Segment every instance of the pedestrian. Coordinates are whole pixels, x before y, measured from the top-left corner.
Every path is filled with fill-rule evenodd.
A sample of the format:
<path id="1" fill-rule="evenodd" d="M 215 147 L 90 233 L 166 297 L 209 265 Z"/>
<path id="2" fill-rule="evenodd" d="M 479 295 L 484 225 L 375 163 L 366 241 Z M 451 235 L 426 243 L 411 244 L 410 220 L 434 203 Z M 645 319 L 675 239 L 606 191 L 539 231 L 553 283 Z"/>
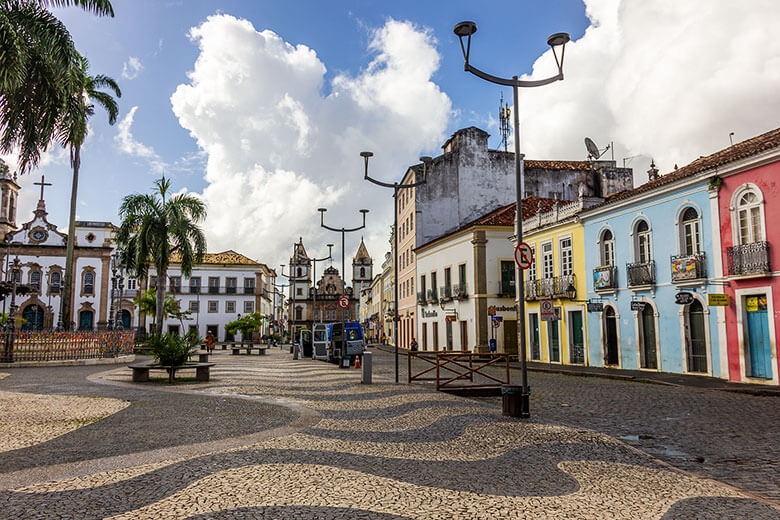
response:
<path id="1" fill-rule="evenodd" d="M 411 341 L 410 347 L 412 351 L 418 351 L 418 344 L 415 338 L 413 337 Z"/>
<path id="2" fill-rule="evenodd" d="M 214 349 L 215 338 L 211 330 L 209 330 L 205 339 L 205 342 L 207 347 L 207 351 L 211 353 Z"/>

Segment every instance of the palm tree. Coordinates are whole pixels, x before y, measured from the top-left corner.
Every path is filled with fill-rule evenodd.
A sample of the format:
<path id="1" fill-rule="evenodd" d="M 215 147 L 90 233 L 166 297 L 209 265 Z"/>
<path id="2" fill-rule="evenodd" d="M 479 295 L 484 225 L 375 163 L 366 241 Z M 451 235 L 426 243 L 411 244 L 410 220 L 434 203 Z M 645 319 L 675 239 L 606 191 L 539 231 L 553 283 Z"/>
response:
<path id="1" fill-rule="evenodd" d="M 170 180 L 163 177 L 155 182 L 155 191 L 151 194 L 135 194 L 126 196 L 121 204 L 119 213 L 122 220 L 117 236 L 117 241 L 121 248 L 125 265 L 139 277 L 145 277 L 150 265 L 154 266 L 156 273 L 157 302 L 155 328 L 158 335 L 162 333 L 164 311 L 165 289 L 168 268 L 173 254 L 180 260 L 182 275 L 190 276 L 194 264 L 202 261 L 206 251 L 206 239 L 198 224 L 206 218 L 206 206 L 202 201 L 190 195 L 180 194 L 167 198 L 170 188 Z"/>
<path id="2" fill-rule="evenodd" d="M 109 124 L 114 125 L 118 115 L 118 106 L 112 95 L 97 89 L 104 88 L 112 90 L 117 97 L 121 97 L 121 92 L 117 84 L 112 78 L 102 75 L 90 76 L 88 72 L 88 61 L 79 55 L 79 67 L 71 70 L 67 80 L 71 90 L 67 100 L 66 109 L 61 124 L 63 130 L 62 145 L 70 148 L 70 159 L 73 170 L 72 186 L 66 258 L 66 265 L 60 318 L 64 327 L 69 331 L 71 322 L 71 294 L 73 287 L 73 252 L 75 240 L 75 216 L 77 200 L 78 180 L 80 165 L 80 151 L 88 133 L 88 118 L 94 114 L 95 103 L 101 105 L 109 114 Z"/>
<path id="3" fill-rule="evenodd" d="M 62 139 L 64 132 L 60 125 L 70 88 L 68 84 L 69 71 L 79 68 L 80 60 L 70 35 L 65 26 L 45 8 L 50 7 L 77 6 L 95 14 L 113 16 L 114 12 L 109 0 L 0 0 L 0 153 L 19 152 L 19 171 L 23 172 L 37 165 L 41 154 L 53 141 Z"/>

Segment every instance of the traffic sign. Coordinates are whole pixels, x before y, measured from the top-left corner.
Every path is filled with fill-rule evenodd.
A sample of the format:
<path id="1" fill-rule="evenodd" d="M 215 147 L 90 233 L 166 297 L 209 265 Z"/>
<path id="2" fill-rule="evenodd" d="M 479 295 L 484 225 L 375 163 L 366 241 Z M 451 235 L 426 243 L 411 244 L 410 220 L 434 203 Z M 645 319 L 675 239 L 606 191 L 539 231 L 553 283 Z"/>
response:
<path id="1" fill-rule="evenodd" d="M 338 303 L 339 307 L 346 309 L 349 305 L 349 300 L 347 297 L 343 296 L 339 298 Z"/>
<path id="2" fill-rule="evenodd" d="M 552 300 L 542 300 L 540 303 L 540 312 L 542 321 L 555 321 L 555 313 Z"/>
<path id="3" fill-rule="evenodd" d="M 710 293 L 708 296 L 708 306 L 728 306 L 730 302 L 729 295 L 725 294 L 714 293 Z"/>
<path id="4" fill-rule="evenodd" d="M 534 260 L 533 256 L 533 252 L 530 246 L 527 243 L 521 242 L 516 245 L 515 251 L 515 259 L 518 266 L 523 270 L 528 269 L 532 266 Z"/>
<path id="5" fill-rule="evenodd" d="M 499 323 L 503 321 L 503 317 L 501 316 L 492 316 L 492 320 Z"/>
<path id="6" fill-rule="evenodd" d="M 693 294 L 689 292 L 679 292 L 675 294 L 675 304 L 686 305 L 691 304 L 694 300 Z"/>
<path id="7" fill-rule="evenodd" d="M 493 328 L 499 328 L 501 325 L 501 321 L 497 320 L 493 320 L 492 323 Z"/>

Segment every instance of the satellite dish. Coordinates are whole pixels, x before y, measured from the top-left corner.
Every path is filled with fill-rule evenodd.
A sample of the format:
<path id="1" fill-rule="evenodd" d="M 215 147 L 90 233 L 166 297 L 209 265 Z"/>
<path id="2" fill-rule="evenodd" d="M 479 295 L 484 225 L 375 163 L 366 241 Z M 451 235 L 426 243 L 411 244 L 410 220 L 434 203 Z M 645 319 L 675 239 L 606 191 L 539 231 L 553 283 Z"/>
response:
<path id="1" fill-rule="evenodd" d="M 593 140 L 588 137 L 585 137 L 584 142 L 590 159 L 598 160 L 602 153 L 599 151 L 598 147 Z"/>

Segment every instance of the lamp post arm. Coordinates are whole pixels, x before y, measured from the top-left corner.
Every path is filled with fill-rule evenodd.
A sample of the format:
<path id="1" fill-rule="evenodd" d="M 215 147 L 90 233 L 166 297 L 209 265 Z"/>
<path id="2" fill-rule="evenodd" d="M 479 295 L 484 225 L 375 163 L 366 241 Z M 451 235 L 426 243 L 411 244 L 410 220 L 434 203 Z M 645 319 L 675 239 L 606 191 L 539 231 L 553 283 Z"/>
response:
<path id="1" fill-rule="evenodd" d="M 492 83 L 497 84 L 514 87 L 536 87 L 546 85 L 564 79 L 562 70 L 561 69 L 557 75 L 541 80 L 521 80 L 513 78 L 502 78 L 488 74 L 474 67 L 468 63 L 465 63 L 464 70 L 473 74 L 480 78 Z"/>
<path id="2" fill-rule="evenodd" d="M 395 188 L 398 184 L 399 183 L 389 183 L 377 180 L 372 178 L 366 174 L 364 177 L 364 179 L 369 181 L 370 182 L 383 187 L 391 188 Z"/>

